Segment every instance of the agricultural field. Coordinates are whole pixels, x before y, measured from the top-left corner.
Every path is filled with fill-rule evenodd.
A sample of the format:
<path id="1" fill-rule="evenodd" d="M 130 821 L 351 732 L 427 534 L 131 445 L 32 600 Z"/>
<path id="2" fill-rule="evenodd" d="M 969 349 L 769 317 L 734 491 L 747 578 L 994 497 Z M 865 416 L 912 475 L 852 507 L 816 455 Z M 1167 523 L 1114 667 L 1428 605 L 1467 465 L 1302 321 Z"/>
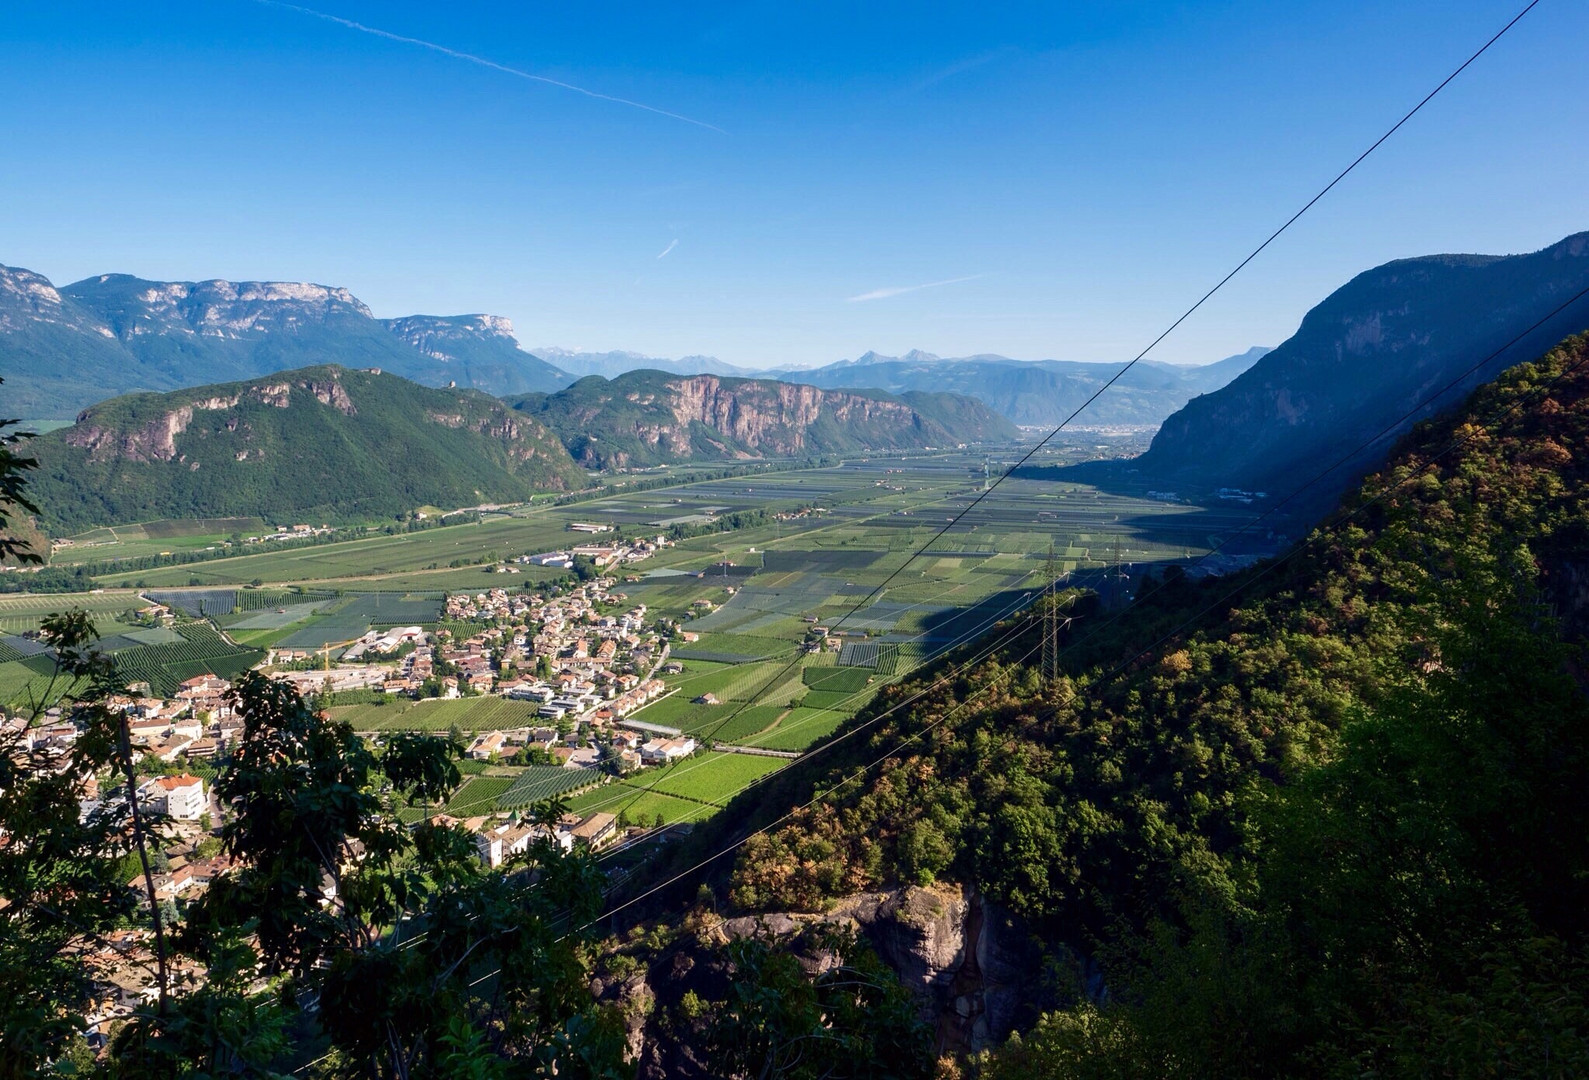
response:
<path id="1" fill-rule="evenodd" d="M 153 693 L 162 696 L 174 694 L 184 680 L 210 673 L 229 681 L 265 659 L 259 650 L 236 646 L 226 640 L 207 621 L 179 624 L 174 631 L 180 640 L 158 644 L 141 644 L 116 651 L 114 655 L 118 676 L 129 684 L 147 683 Z"/>
<path id="2" fill-rule="evenodd" d="M 780 710 L 781 715 L 774 724 L 738 741 L 741 745 L 772 750 L 803 752 L 815 743 L 833 734 L 853 713 L 846 711 L 801 707 L 788 710 Z"/>
<path id="3" fill-rule="evenodd" d="M 356 731 L 407 731 L 446 732 L 455 726 L 465 732 L 511 729 L 546 723 L 536 718 L 537 704 L 494 697 L 483 696 L 448 700 L 432 699 L 421 701 L 394 697 L 383 703 L 334 707 L 329 712 L 333 718 L 350 722 Z"/>
<path id="4" fill-rule="evenodd" d="M 593 770 L 552 766 L 530 766 L 521 770 L 510 786 L 496 799 L 501 810 L 524 809 L 544 800 L 560 796 L 602 781 L 603 776 Z"/>
<path id="5" fill-rule="evenodd" d="M 976 637 L 1028 605 L 1053 572 L 1071 583 L 1098 587 L 1107 602 L 1123 601 L 1142 568 L 1193 559 L 1256 515 L 1248 507 L 1201 508 L 1109 493 L 1065 479 L 1014 476 L 940 536 L 940 529 L 981 495 L 984 466 L 1000 472 L 1014 457 L 935 453 L 859 457 L 840 464 L 719 480 L 696 480 L 681 469 L 676 485 L 556 507 L 543 500 L 471 523 L 326 543 L 282 552 L 246 552 L 175 567 L 105 575 L 97 580 L 111 589 L 137 582 L 218 623 L 234 643 L 225 655 L 162 662 L 160 677 L 168 680 L 202 662 L 212 669 L 242 662 L 249 646 L 318 649 L 346 643 L 371 629 L 413 624 L 435 627 L 446 591 L 525 588 L 562 577 L 561 571 L 516 563 L 513 574 L 495 572 L 497 561 L 597 540 L 568 529 L 573 521 L 610 523 L 632 536 L 709 523 L 716 514 L 765 510 L 766 524 L 685 538 L 648 561 L 624 569 L 627 602 L 647 604 L 650 618 L 671 617 L 701 638 L 671 648 L 685 672 L 663 677 L 674 692 L 635 714 L 634 719 L 682 729 L 697 737 L 797 753 L 830 736 L 880 688 L 927 660 Z M 610 799 L 634 800 L 633 820 L 693 821 L 714 811 L 729 790 L 784 763 L 782 759 L 704 752 L 690 762 L 575 796 L 580 809 Z M 479 731 L 536 725 L 536 705 L 493 698 L 345 705 L 332 711 L 361 731 Z M 45 613 L 71 605 L 86 606 L 129 667 L 193 642 L 139 640 L 117 616 L 144 603 L 134 591 L 55 597 L 0 595 L 0 633 L 34 630 Z M 235 529 L 213 522 L 157 523 L 85 533 L 59 557 L 63 564 L 220 545 Z M 1033 458 L 1036 468 L 1119 453 L 1109 437 L 1081 433 Z M 42 664 L 0 644 L 0 698 L 38 685 Z M 502 806 L 516 776 L 474 774 L 458 798 Z M 805 635 L 818 625 L 839 636 L 840 650 L 802 656 Z M 1262 545 L 1244 540 L 1233 554 L 1265 553 Z M 720 705 L 694 705 L 693 697 L 711 692 Z M 565 782 L 556 769 L 543 782 Z"/>
<path id="6" fill-rule="evenodd" d="M 699 751 L 691 758 L 659 769 L 649 770 L 626 783 L 681 798 L 721 806 L 746 785 L 785 766 L 787 761 L 778 758 L 755 755 Z"/>
<path id="7" fill-rule="evenodd" d="M 264 523 L 255 518 L 208 518 L 187 520 L 168 520 L 101 528 L 66 538 L 71 543 L 56 549 L 52 562 L 57 565 L 66 566 L 226 547 L 234 535 L 253 535 L 266 531 Z"/>
<path id="8" fill-rule="evenodd" d="M 431 809 L 461 818 L 525 809 L 540 801 L 601 784 L 605 777 L 590 770 L 561 768 L 556 766 L 494 767 L 488 775 L 481 775 L 481 769 L 464 767 L 465 780 L 446 804 Z M 418 820 L 421 808 L 411 806 L 404 820 Z M 465 761 L 460 766 L 473 766 L 479 763 Z"/>
<path id="9" fill-rule="evenodd" d="M 588 792 L 569 800 L 569 810 L 584 815 L 600 811 L 619 815 L 620 820 L 649 825 L 659 820 L 665 825 L 700 821 L 717 812 L 717 807 L 631 786 L 626 782 L 617 782 Z"/>
<path id="10" fill-rule="evenodd" d="M 666 825 L 709 817 L 746 786 L 789 764 L 782 758 L 703 751 L 693 757 L 661 769 L 648 770 L 570 800 L 570 809 L 583 815 L 597 811 L 622 814 L 631 822 L 651 824 L 660 813 Z"/>
<path id="11" fill-rule="evenodd" d="M 516 784 L 515 778 L 475 776 L 467 778 L 454 794 L 445 807 L 446 812 L 454 816 L 463 817 L 486 814 L 495 810 L 497 800 Z"/>
<path id="12" fill-rule="evenodd" d="M 147 683 L 154 694 L 172 695 L 184 680 L 208 673 L 229 679 L 256 665 L 264 656 L 259 651 L 232 645 L 205 621 L 178 624 L 174 629 L 126 629 L 124 633 L 101 637 L 100 647 L 114 659 L 118 676 L 128 684 Z M 31 707 L 49 687 L 54 674 L 54 660 L 46 653 L 23 656 L 15 644 L 1 642 L 0 659 L 0 705 Z"/>
<path id="13" fill-rule="evenodd" d="M 45 616 L 71 609 L 80 609 L 89 613 L 103 633 L 110 632 L 107 628 L 119 614 L 147 606 L 135 591 L 106 591 L 97 593 L 35 594 L 0 594 L 0 632 L 15 633 L 36 630 Z"/>

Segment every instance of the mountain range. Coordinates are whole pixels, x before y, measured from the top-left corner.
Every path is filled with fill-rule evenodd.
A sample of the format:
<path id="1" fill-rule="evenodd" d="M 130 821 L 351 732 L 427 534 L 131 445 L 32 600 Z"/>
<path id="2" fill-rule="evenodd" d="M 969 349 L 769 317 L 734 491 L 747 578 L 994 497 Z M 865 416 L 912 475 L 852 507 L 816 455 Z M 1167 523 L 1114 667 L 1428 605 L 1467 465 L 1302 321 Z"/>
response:
<path id="1" fill-rule="evenodd" d="M 538 421 L 479 391 L 425 387 L 390 374 L 320 365 L 254 379 L 159 394 L 130 394 L 88 408 L 73 425 L 33 439 L 28 450 L 40 463 L 30 480 L 48 528 L 57 534 L 97 525 L 176 517 L 260 516 L 275 522 L 374 520 L 430 505 L 452 508 L 487 502 L 525 499 L 537 492 L 583 488 L 588 480 L 557 438 Z"/>
<path id="2" fill-rule="evenodd" d="M 1393 261 L 1358 275 L 1306 314 L 1295 334 L 1228 384 L 1193 400 L 1163 423 L 1147 452 L 1127 465 L 1138 481 L 1195 492 L 1227 487 L 1271 492 L 1292 488 L 1348 455 L 1339 468 L 1310 497 L 1330 500 L 1383 460 L 1394 440 L 1419 420 L 1456 408 L 1472 390 L 1518 362 L 1540 355 L 1552 344 L 1589 326 L 1589 233 L 1579 233 L 1534 253 L 1508 256 L 1438 255 Z M 1091 471 L 1107 473 L 1111 467 L 1090 466 Z"/>
<path id="3" fill-rule="evenodd" d="M 370 521 L 431 505 L 448 508 L 525 499 L 536 493 L 587 487 L 586 468 L 612 469 L 693 460 L 725 460 L 948 445 L 1013 438 L 1018 434 L 1009 423 L 975 400 L 948 394 L 836 391 L 771 381 L 634 372 L 610 381 L 592 375 L 553 395 L 527 395 L 510 404 L 476 390 L 425 387 L 387 372 L 325 365 L 168 393 L 126 395 L 89 407 L 74 424 L 33 440 L 28 450 L 41 463 L 32 483 L 52 533 L 161 518 L 256 516 L 272 520 Z"/>
<path id="4" fill-rule="evenodd" d="M 540 346 L 531 350 L 535 355 L 571 374 L 571 378 L 592 375 L 613 378 L 634 370 L 656 370 L 678 375 L 711 374 L 746 377 L 771 373 L 734 365 L 709 356 L 693 355 L 673 359 L 654 357 L 627 350 L 597 352 L 570 350 L 556 346 Z"/>
<path id="5" fill-rule="evenodd" d="M 609 380 L 592 375 L 553 395 L 529 395 L 513 401 L 513 408 L 533 416 L 562 435 L 574 458 L 588 467 L 607 469 L 646 466 L 695 459 L 735 459 L 935 446 L 1014 439 L 1019 433 L 1007 420 L 972 398 L 948 393 L 908 392 L 899 396 L 875 390 L 833 390 L 782 381 L 724 377 L 713 375 L 671 376 L 664 372 L 639 370 Z"/>
<path id="6" fill-rule="evenodd" d="M 517 348 L 508 320 L 486 315 L 375 320 L 369 308 L 345 289 L 305 283 L 267 282 L 157 282 L 119 274 L 96 276 L 59 289 L 41 275 L 22 269 L 0 266 L 0 369 L 12 413 L 33 418 L 66 418 L 93 403 L 127 392 L 170 390 L 332 362 L 351 367 L 378 367 L 431 386 L 463 385 L 497 394 L 556 390 L 574 377 Z"/>
<path id="7" fill-rule="evenodd" d="M 240 380 L 322 363 L 381 368 L 426 385 L 472 387 L 499 396 L 555 392 L 590 374 L 611 378 L 642 368 L 674 374 L 769 378 L 829 388 L 971 393 L 1017 424 L 1056 424 L 1115 373 L 1117 365 L 1052 361 L 1023 362 L 992 354 L 944 359 L 917 350 L 898 358 L 872 354 L 820 367 L 755 371 L 706 356 L 661 359 L 623 351 L 592 353 L 549 347 L 528 351 L 519 346 L 509 319 L 487 314 L 376 319 L 367 306 L 345 288 L 294 282 L 161 282 L 120 274 L 99 275 L 58 289 L 46 278 L 29 270 L 0 266 L 0 367 L 13 413 L 35 419 L 67 419 L 89 405 L 128 392 L 173 390 L 224 380 Z M 1199 369 L 1142 363 L 1082 418 L 1093 425 L 1153 425 L 1197 394 L 1224 384 L 1249 365 L 1253 352 Z"/>
<path id="8" fill-rule="evenodd" d="M 896 358 L 869 352 L 858 358 L 808 370 L 780 370 L 775 374 L 822 387 L 873 387 L 897 393 L 916 390 L 948 391 L 973 396 L 1017 424 L 1052 427 L 1068 419 L 1124 365 L 1050 360 L 1022 361 L 991 354 L 946 359 L 917 350 Z M 1221 387 L 1252 366 L 1270 350 L 1258 347 L 1206 366 L 1181 366 L 1142 360 L 1072 421 L 1071 427 L 1155 426 L 1194 397 Z"/>

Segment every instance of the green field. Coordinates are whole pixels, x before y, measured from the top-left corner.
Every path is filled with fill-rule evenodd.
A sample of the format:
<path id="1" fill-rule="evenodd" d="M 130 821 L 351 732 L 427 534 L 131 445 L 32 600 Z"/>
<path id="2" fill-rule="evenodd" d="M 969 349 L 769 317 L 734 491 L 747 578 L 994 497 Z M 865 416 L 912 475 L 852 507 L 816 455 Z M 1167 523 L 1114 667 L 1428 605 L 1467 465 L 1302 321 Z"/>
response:
<path id="1" fill-rule="evenodd" d="M 691 734 L 704 735 L 723 743 L 754 743 L 750 738 L 769 726 L 788 710 L 783 705 L 769 704 L 757 704 L 745 706 L 734 706 L 741 710 L 735 715 L 733 709 L 723 709 L 711 725 Z"/>
<path id="2" fill-rule="evenodd" d="M 789 711 L 770 729 L 738 740 L 742 745 L 775 750 L 801 752 L 830 735 L 851 716 L 849 712 L 801 707 Z"/>
<path id="3" fill-rule="evenodd" d="M 621 782 L 602 787 L 569 800 L 570 811 L 584 815 L 600 811 L 617 814 L 633 823 L 652 825 L 659 815 L 663 823 L 668 825 L 703 820 L 717 811 L 713 806 L 656 792 L 650 792 Z"/>
<path id="4" fill-rule="evenodd" d="M 113 633 L 112 620 L 115 615 L 147 606 L 137 593 L 129 591 L 106 591 L 100 593 L 39 594 L 0 594 L 0 631 L 15 633 L 37 629 L 44 616 L 68 610 L 83 610 L 92 615 L 101 633 Z"/>
<path id="5" fill-rule="evenodd" d="M 328 711 L 333 718 L 350 722 L 356 731 L 407 731 L 444 732 L 455 726 L 466 732 L 499 730 L 538 725 L 537 704 L 483 696 L 448 700 L 432 699 L 421 701 L 394 697 L 383 703 L 334 707 Z"/>
<path id="6" fill-rule="evenodd" d="M 42 655 L 0 664 L 0 705 L 32 708 L 38 704 L 51 705 L 72 684 L 55 678 L 53 661 Z"/>
<path id="7" fill-rule="evenodd" d="M 238 610 L 216 617 L 240 646 L 317 648 L 354 639 L 371 627 L 436 624 L 443 591 L 525 588 L 560 577 L 562 572 L 519 564 L 517 574 L 493 574 L 495 561 L 579 543 L 568 523 L 594 519 L 649 536 L 659 521 L 700 521 L 716 511 L 802 512 L 802 517 L 686 539 L 623 573 L 643 578 L 618 587 L 657 616 L 680 618 L 701 640 L 672 647 L 685 671 L 663 677 L 673 693 L 634 717 L 719 740 L 799 752 L 828 737 L 878 689 L 921 661 L 980 634 L 1025 602 L 1042 579 L 1050 546 L 1073 584 L 1102 584 L 1104 568 L 1115 559 L 1137 566 L 1190 559 L 1255 516 L 1249 507 L 1205 509 L 1107 493 L 1071 482 L 1013 477 L 940 537 L 938 530 L 979 496 L 985 454 L 934 452 L 852 458 L 839 465 L 693 482 L 683 469 L 673 487 L 612 495 L 560 508 L 544 502 L 470 523 L 335 542 L 278 552 L 246 552 L 180 566 L 102 576 L 106 587 L 142 581 L 151 589 L 210 587 L 216 612 L 231 595 Z M 639 795 L 632 817 L 697 820 L 780 759 L 707 754 L 664 772 L 648 773 L 575 797 L 581 806 Z M 535 725 L 537 706 L 491 698 L 340 706 L 332 712 L 362 731 L 478 731 Z M 211 521 L 97 529 L 80 537 L 62 563 L 210 547 L 231 531 Z M 115 617 L 142 604 L 135 593 L 123 592 L 56 597 L 0 595 L 0 630 L 30 631 L 47 612 L 75 605 L 88 607 L 107 636 L 129 628 Z M 1040 451 L 1030 464 L 1051 465 L 1096 457 L 1108 437 L 1086 434 Z M 475 775 L 454 802 L 504 805 L 510 777 Z M 802 639 L 814 624 L 846 632 L 844 655 L 801 656 Z M 0 662 L 0 697 L 38 685 L 39 663 Z M 168 681 L 202 663 L 225 669 L 253 654 L 229 647 L 228 654 L 162 662 L 159 674 Z M 150 659 L 154 643 L 119 635 L 130 665 Z M 572 770 L 545 774 L 544 785 L 590 781 Z M 723 704 L 698 707 L 691 699 L 710 692 Z M 704 598 L 716 609 L 698 618 L 694 603 Z M 935 547 L 918 559 L 912 553 L 931 538 Z M 736 571 L 712 574 L 725 559 Z"/>
<path id="8" fill-rule="evenodd" d="M 869 668 L 847 667 L 806 667 L 802 673 L 802 682 L 813 690 L 846 693 L 852 693 L 863 690 L 873 683 L 874 672 Z"/>
<path id="9" fill-rule="evenodd" d="M 487 814 L 495 810 L 497 800 L 507 792 L 516 782 L 514 778 L 477 776 L 466 779 L 446 805 L 446 812 L 454 816 L 463 817 Z"/>
<path id="10" fill-rule="evenodd" d="M 625 782 L 632 786 L 720 806 L 750 782 L 784 767 L 788 761 L 778 758 L 702 750 L 691 758 L 659 769 L 650 770 Z"/>
<path id="11" fill-rule="evenodd" d="M 601 782 L 602 776 L 592 770 L 550 766 L 531 766 L 522 770 L 511 786 L 498 799 L 499 808 L 505 810 L 523 809 L 546 799 Z"/>

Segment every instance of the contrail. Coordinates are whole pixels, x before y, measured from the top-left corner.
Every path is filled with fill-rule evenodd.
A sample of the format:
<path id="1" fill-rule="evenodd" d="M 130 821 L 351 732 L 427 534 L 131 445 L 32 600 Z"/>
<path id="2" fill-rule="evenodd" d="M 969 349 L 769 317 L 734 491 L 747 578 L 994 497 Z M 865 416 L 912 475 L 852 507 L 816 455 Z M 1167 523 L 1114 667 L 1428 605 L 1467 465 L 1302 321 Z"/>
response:
<path id="1" fill-rule="evenodd" d="M 598 92 L 555 79 L 504 65 L 488 59 L 431 42 L 390 32 L 348 19 L 280 0 L 254 0 L 259 4 L 291 11 L 333 23 L 357 31 L 392 41 L 428 49 L 450 57 L 527 80 L 543 83 L 593 98 L 627 106 L 724 134 L 725 130 L 710 123 L 634 101 Z"/>
<path id="2" fill-rule="evenodd" d="M 661 253 L 655 257 L 659 260 L 667 256 L 678 244 L 678 239 L 673 239 Z"/>
<path id="3" fill-rule="evenodd" d="M 847 302 L 854 303 L 888 298 L 921 290 L 970 281 L 982 278 L 985 274 L 978 274 L 922 284 L 907 286 L 882 288 L 847 298 Z"/>

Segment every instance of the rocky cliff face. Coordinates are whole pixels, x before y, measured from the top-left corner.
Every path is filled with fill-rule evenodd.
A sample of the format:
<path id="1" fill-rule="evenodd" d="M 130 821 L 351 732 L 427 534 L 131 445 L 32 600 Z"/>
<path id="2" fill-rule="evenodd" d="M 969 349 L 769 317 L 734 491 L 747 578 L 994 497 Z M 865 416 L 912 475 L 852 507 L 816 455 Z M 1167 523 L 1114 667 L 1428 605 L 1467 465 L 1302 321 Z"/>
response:
<path id="1" fill-rule="evenodd" d="M 419 315 L 381 321 L 381 325 L 434 363 L 418 380 L 436 386 L 451 382 L 483 389 L 498 396 L 534 392 L 547 393 L 559 390 L 573 381 L 573 376 L 520 348 L 511 322 L 504 317 L 482 314 L 455 316 Z"/>
<path id="2" fill-rule="evenodd" d="M 814 927 L 833 926 L 859 931 L 917 999 L 921 1017 L 935 1032 L 940 1053 L 965 1053 L 998 1043 L 1019 1026 L 1029 1025 L 1048 1002 L 1039 965 L 1026 928 L 1007 912 L 973 892 L 953 884 L 926 886 L 848 896 L 823 915 L 779 913 L 722 920 L 707 917 L 693 936 L 655 956 L 649 965 L 624 980 L 597 980 L 592 987 L 600 1000 L 621 1004 L 630 1023 L 629 1044 L 641 1078 L 710 1076 L 689 1046 L 676 1041 L 670 1030 L 671 1018 L 687 991 L 711 999 L 727 976 L 713 952 L 731 939 L 763 935 L 794 943 Z M 813 954 L 807 962 L 821 969 L 824 958 Z"/>
<path id="3" fill-rule="evenodd" d="M 807 449 L 809 429 L 825 414 L 837 424 L 855 427 L 878 424 L 891 430 L 919 428 L 922 418 L 901 401 L 859 396 L 841 391 L 826 391 L 813 386 L 785 382 L 739 381 L 728 384 L 718 376 L 702 375 L 668 381 L 666 403 L 680 427 L 698 422 L 753 450 L 766 454 L 791 455 Z"/>
<path id="4" fill-rule="evenodd" d="M 1537 253 L 1507 257 L 1454 255 L 1399 260 L 1361 274 L 1307 314 L 1295 335 L 1221 390 L 1196 398 L 1164 422 L 1148 453 L 1131 465 L 1154 484 L 1197 490 L 1223 486 L 1286 492 L 1343 458 L 1342 466 L 1315 491 L 1325 504 L 1384 459 L 1395 439 L 1419 419 L 1458 407 L 1471 390 L 1513 364 L 1539 355 L 1554 343 L 1589 326 L 1589 297 L 1572 298 L 1589 284 L 1589 234 L 1577 234 Z"/>
<path id="5" fill-rule="evenodd" d="M 63 419 L 96 402 L 128 392 L 171 390 L 330 363 L 356 368 L 380 368 L 430 386 L 471 386 L 496 395 L 555 391 L 572 381 L 571 377 L 518 348 L 508 321 L 494 315 L 414 316 L 381 322 L 346 288 L 299 282 L 160 282 L 122 274 L 101 275 L 58 289 L 42 276 L 24 269 L 0 267 L 0 372 L 10 415 Z"/>
<path id="6" fill-rule="evenodd" d="M 58 326 L 113 339 L 113 331 L 90 313 L 63 297 L 47 278 L 25 269 L 0 266 L 0 333 L 17 333 L 39 324 Z"/>
<path id="7" fill-rule="evenodd" d="M 523 399 L 515 407 L 534 414 L 561 434 L 574 458 L 590 467 L 622 468 L 693 459 L 733 459 L 936 446 L 1007 439 L 1017 436 L 1015 428 L 977 401 L 953 395 L 912 395 L 907 399 L 876 391 L 830 390 L 796 383 L 706 375 L 670 376 L 654 371 L 635 371 L 609 381 L 593 375 L 552 396 Z"/>
<path id="8" fill-rule="evenodd" d="M 456 357 L 459 343 L 469 341 L 506 341 L 517 347 L 511 321 L 504 317 L 485 314 L 474 314 L 450 317 L 419 315 L 381 321 L 387 328 L 427 356 L 441 360 L 451 360 Z"/>
<path id="9" fill-rule="evenodd" d="M 487 501 L 518 501 L 542 491 L 581 487 L 586 479 L 555 436 L 531 416 L 511 410 L 499 400 L 474 391 L 426 388 L 389 374 L 324 366 L 163 395 L 143 394 L 114 399 L 86 409 L 75 424 L 37 439 L 39 500 L 57 533 L 93 525 L 186 516 L 301 516 L 368 521 L 428 505 L 459 508 Z"/>
<path id="10" fill-rule="evenodd" d="M 99 314 L 124 341 L 141 335 L 191 335 L 222 338 L 239 338 L 259 334 L 296 332 L 306 325 L 323 323 L 337 318 L 372 319 L 369 309 L 347 290 L 310 283 L 205 281 L 201 282 L 152 282 L 125 275 L 101 275 L 66 287 L 64 294 Z"/>

